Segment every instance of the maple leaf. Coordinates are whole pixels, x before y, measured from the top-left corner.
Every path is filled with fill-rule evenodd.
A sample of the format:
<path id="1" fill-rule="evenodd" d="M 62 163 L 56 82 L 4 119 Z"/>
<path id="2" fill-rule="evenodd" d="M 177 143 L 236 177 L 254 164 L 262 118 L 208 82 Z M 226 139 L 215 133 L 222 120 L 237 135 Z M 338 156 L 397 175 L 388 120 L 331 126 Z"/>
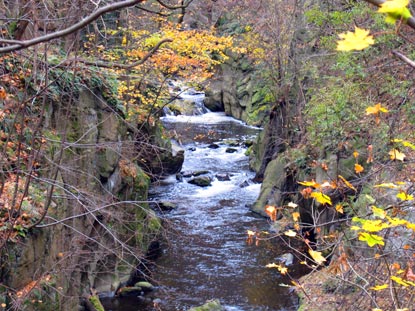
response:
<path id="1" fill-rule="evenodd" d="M 369 31 L 355 26 L 355 32 L 351 32 L 343 33 L 339 34 L 339 36 L 342 40 L 337 41 L 337 51 L 343 51 L 362 50 L 366 48 L 375 43 L 373 37 L 374 36 L 369 35 Z"/>
<path id="2" fill-rule="evenodd" d="M 355 172 L 358 174 L 364 171 L 363 165 L 362 167 L 360 164 L 356 163 L 354 167 L 355 168 Z"/>
<path id="3" fill-rule="evenodd" d="M 331 198 L 328 196 L 320 192 L 314 192 L 310 194 L 310 197 L 315 198 L 317 202 L 324 205 L 325 204 L 332 205 Z"/>
<path id="4" fill-rule="evenodd" d="M 386 217 L 387 213 L 386 211 L 382 209 L 375 206 L 372 206 L 371 208 L 374 215 L 375 216 L 380 218 L 383 219 Z"/>
<path id="5" fill-rule="evenodd" d="M 403 153 L 402 153 L 396 149 L 391 149 L 393 150 L 390 150 L 388 154 L 390 155 L 390 159 L 393 160 L 399 160 L 403 162 L 405 157 L 407 156 Z"/>
<path id="6" fill-rule="evenodd" d="M 386 21 L 386 22 L 390 23 L 394 23 L 398 20 L 402 18 L 407 19 L 411 17 L 411 13 L 407 7 L 409 4 L 409 0 L 386 0 L 386 1 L 381 4 L 380 5 L 380 9 L 379 7 L 378 12 L 387 14 Z"/>
<path id="7" fill-rule="evenodd" d="M 344 212 L 343 206 L 341 204 L 337 204 L 335 207 L 336 211 L 341 214 L 345 213 Z"/>
<path id="8" fill-rule="evenodd" d="M 402 191 L 400 192 L 395 196 L 398 198 L 403 201 L 410 201 L 414 200 L 414 199 L 413 195 L 408 194 Z"/>
<path id="9" fill-rule="evenodd" d="M 387 108 L 382 107 L 380 103 L 377 104 L 373 106 L 369 106 L 371 107 L 366 108 L 366 113 L 367 115 L 374 114 L 379 114 L 381 112 L 385 113 L 389 112 Z"/>
<path id="10" fill-rule="evenodd" d="M 359 233 L 359 240 L 362 241 L 367 241 L 365 242 L 369 245 L 368 246 L 372 247 L 375 245 L 384 245 L 383 237 L 374 234 L 370 234 L 366 232 L 362 232 L 364 233 Z"/>
<path id="11" fill-rule="evenodd" d="M 308 251 L 310 255 L 315 262 L 320 265 L 324 263 L 326 260 L 322 254 L 321 252 L 315 251 L 311 249 L 308 250 L 310 251 Z"/>

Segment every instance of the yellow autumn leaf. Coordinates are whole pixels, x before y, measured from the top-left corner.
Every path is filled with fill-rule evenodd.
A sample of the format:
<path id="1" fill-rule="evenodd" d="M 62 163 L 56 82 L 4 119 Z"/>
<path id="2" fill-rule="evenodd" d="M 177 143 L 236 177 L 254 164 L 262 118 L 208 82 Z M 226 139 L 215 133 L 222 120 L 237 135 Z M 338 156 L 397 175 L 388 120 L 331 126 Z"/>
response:
<path id="1" fill-rule="evenodd" d="M 394 23 L 398 20 L 402 18 L 407 19 L 411 17 L 411 13 L 407 7 L 409 4 L 409 0 L 387 0 L 381 4 L 380 5 L 380 9 L 379 7 L 378 12 L 387 14 L 386 22 L 390 23 Z"/>
<path id="2" fill-rule="evenodd" d="M 402 153 L 396 149 L 393 149 L 389 151 L 390 158 L 391 160 L 395 160 L 404 161 L 404 158 L 407 156 L 403 153 Z"/>
<path id="3" fill-rule="evenodd" d="M 364 171 L 363 165 L 362 167 L 361 165 L 357 163 L 354 165 L 355 171 L 357 174 L 358 174 Z"/>
<path id="4" fill-rule="evenodd" d="M 332 205 L 331 198 L 328 196 L 320 192 L 312 192 L 310 195 L 310 197 L 314 198 L 315 200 L 321 204 L 325 204 Z"/>
<path id="5" fill-rule="evenodd" d="M 292 215 L 294 221 L 298 221 L 300 218 L 300 213 L 298 212 L 293 212 Z"/>
<path id="6" fill-rule="evenodd" d="M 342 39 L 337 42 L 337 51 L 343 51 L 362 50 L 366 48 L 375 43 L 373 37 L 374 36 L 369 35 L 369 31 L 355 26 L 355 31 L 353 32 L 342 33 L 338 36 Z"/>
<path id="7" fill-rule="evenodd" d="M 247 230 L 247 235 L 250 237 L 254 236 L 257 234 L 255 232 L 251 230 Z"/>
<path id="8" fill-rule="evenodd" d="M 385 113 L 389 112 L 387 108 L 382 107 L 380 103 L 377 104 L 373 106 L 371 106 L 366 109 L 366 115 L 375 114 L 379 114 L 381 112 Z"/>
<path id="9" fill-rule="evenodd" d="M 359 235 L 358 239 L 361 241 L 365 241 L 368 245 L 368 246 L 372 247 L 375 245 L 381 245 L 383 246 L 385 244 L 382 237 L 378 235 L 372 234 L 370 234 L 366 232 L 360 232 Z"/>
<path id="10" fill-rule="evenodd" d="M 345 213 L 344 212 L 343 207 L 341 204 L 337 204 L 335 207 L 336 211 L 341 214 Z"/>
<path id="11" fill-rule="evenodd" d="M 346 186 L 353 190 L 357 192 L 356 188 L 348 181 L 342 176 L 340 175 L 337 176 L 344 182 Z"/>
<path id="12" fill-rule="evenodd" d="M 294 237 L 298 234 L 296 232 L 292 230 L 287 230 L 289 231 L 284 232 L 285 235 L 290 237 Z"/>
<path id="13" fill-rule="evenodd" d="M 375 206 L 372 206 L 371 208 L 374 215 L 375 216 L 380 218 L 383 219 L 386 217 L 387 213 L 386 211 L 382 209 Z"/>
<path id="14" fill-rule="evenodd" d="M 413 195 L 408 194 L 402 191 L 400 192 L 395 196 L 398 198 L 403 201 L 410 201 L 414 200 L 414 199 Z"/>
<path id="15" fill-rule="evenodd" d="M 318 183 L 317 183 L 313 180 L 311 181 L 298 182 L 298 184 L 302 185 L 306 187 L 320 188 L 322 186 Z"/>
<path id="16" fill-rule="evenodd" d="M 308 250 L 310 251 L 308 251 L 310 255 L 315 262 L 320 265 L 324 263 L 326 260 L 322 254 L 321 252 L 315 251 L 311 249 Z"/>
<path id="17" fill-rule="evenodd" d="M 373 187 L 377 188 L 381 187 L 384 188 L 395 189 L 399 187 L 396 184 L 392 183 L 381 183 L 383 184 L 378 184 Z"/>
<path id="18" fill-rule="evenodd" d="M 391 280 L 392 280 L 397 283 L 404 286 L 404 287 L 408 287 L 410 285 L 408 281 L 404 281 L 402 278 L 395 276 L 391 276 Z"/>
<path id="19" fill-rule="evenodd" d="M 268 264 L 264 267 L 269 268 L 277 268 L 281 267 L 281 266 L 275 263 L 272 263 Z"/>
<path id="20" fill-rule="evenodd" d="M 384 284 L 382 285 L 377 285 L 369 288 L 369 289 L 377 291 L 385 289 L 386 289 L 390 286 L 388 284 Z"/>

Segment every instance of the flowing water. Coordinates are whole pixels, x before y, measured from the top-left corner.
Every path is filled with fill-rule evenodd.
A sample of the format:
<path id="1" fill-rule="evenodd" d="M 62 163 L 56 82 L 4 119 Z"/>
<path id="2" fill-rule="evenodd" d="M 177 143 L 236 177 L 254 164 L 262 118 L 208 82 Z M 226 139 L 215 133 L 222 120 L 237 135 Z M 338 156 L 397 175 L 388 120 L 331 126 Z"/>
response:
<path id="1" fill-rule="evenodd" d="M 270 226 L 267 220 L 252 213 L 247 206 L 253 203 L 259 194 L 260 186 L 251 181 L 254 175 L 249 169 L 245 146 L 242 142 L 254 138 L 260 130 L 245 125 L 221 113 L 209 113 L 199 116 L 170 116 L 164 118 L 165 127 L 176 134 L 185 151 L 185 160 L 182 172 L 207 170 L 213 179 L 212 185 L 208 187 L 201 187 L 188 183 L 186 179 L 179 181 L 174 175 L 152 187 L 151 194 L 152 200 L 174 202 L 177 208 L 163 215 L 169 228 L 162 255 L 157 262 L 153 277 L 158 287 L 152 295 L 157 298 L 157 307 L 152 304 L 140 304 L 138 298 L 120 299 L 106 304 L 106 310 L 161 310 L 165 311 L 184 310 L 201 305 L 210 299 L 218 299 L 226 310 L 236 311 L 295 310 L 298 302 L 296 296 L 284 284 L 290 284 L 290 280 L 285 276 L 281 276 L 277 270 L 265 268 L 266 264 L 277 261 L 277 257 L 289 251 L 274 240 L 260 243 L 247 243 L 247 230 L 269 230 Z M 292 275 L 300 275 L 299 266 L 295 264 L 289 268 Z M 229 140 L 240 142 L 236 147 L 232 143 L 233 153 L 228 153 Z M 220 181 L 216 178 L 217 174 L 229 176 L 229 180 Z"/>

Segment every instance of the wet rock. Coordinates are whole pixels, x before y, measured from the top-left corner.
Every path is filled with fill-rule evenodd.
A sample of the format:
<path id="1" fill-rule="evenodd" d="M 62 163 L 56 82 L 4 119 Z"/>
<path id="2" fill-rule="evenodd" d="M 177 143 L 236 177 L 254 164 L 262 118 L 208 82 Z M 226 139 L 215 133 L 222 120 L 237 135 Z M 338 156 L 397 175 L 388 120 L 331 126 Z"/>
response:
<path id="1" fill-rule="evenodd" d="M 192 308 L 187 311 L 224 311 L 224 308 L 223 308 L 218 300 L 211 300 L 213 301 L 208 301 L 208 302 L 201 306 Z"/>
<path id="2" fill-rule="evenodd" d="M 141 288 L 141 289 L 144 293 L 148 292 L 153 291 L 155 287 L 150 283 L 145 281 L 139 281 L 141 282 L 137 282 L 134 287 Z"/>
<path id="3" fill-rule="evenodd" d="M 183 177 L 187 178 L 192 177 L 196 177 L 202 175 L 204 175 L 210 173 L 208 170 L 201 170 L 199 171 L 185 171 L 181 173 Z"/>
<path id="4" fill-rule="evenodd" d="M 117 296 L 122 297 L 140 296 L 141 295 L 143 291 L 141 287 L 133 286 L 131 287 L 124 287 L 120 288 L 117 292 Z"/>
<path id="5" fill-rule="evenodd" d="M 196 147 L 189 147 L 188 150 L 191 151 L 196 151 Z"/>
<path id="6" fill-rule="evenodd" d="M 289 266 L 293 264 L 294 258 L 293 254 L 289 253 L 286 253 L 278 257 L 278 260 L 283 263 L 286 265 L 284 266 Z"/>
<path id="7" fill-rule="evenodd" d="M 249 186 L 250 184 L 251 183 L 247 180 L 243 181 L 239 186 L 240 188 L 244 188 Z"/>
<path id="8" fill-rule="evenodd" d="M 177 204 L 174 204 L 176 203 L 165 201 L 161 201 L 163 202 L 159 202 L 158 205 L 159 209 L 163 211 L 169 211 L 173 210 L 177 208 Z"/>
<path id="9" fill-rule="evenodd" d="M 225 152 L 228 153 L 236 153 L 238 150 L 235 148 L 230 147 L 228 148 L 227 148 Z"/>
<path id="10" fill-rule="evenodd" d="M 204 175 L 210 173 L 208 170 L 202 170 L 198 171 L 194 171 L 193 173 L 193 176 L 197 177 L 196 176 Z"/>
<path id="11" fill-rule="evenodd" d="M 214 176 L 220 181 L 229 181 L 230 179 L 230 178 L 229 174 L 223 173 L 219 173 Z"/>
<path id="12" fill-rule="evenodd" d="M 225 140 L 224 143 L 229 146 L 232 147 L 236 147 L 240 146 L 240 142 L 239 142 L 236 140 Z"/>
<path id="13" fill-rule="evenodd" d="M 221 147 L 217 144 L 213 143 L 209 145 L 208 148 L 213 149 L 217 149 Z"/>
<path id="14" fill-rule="evenodd" d="M 210 177 L 208 176 L 198 176 L 193 178 L 188 181 L 191 185 L 192 184 L 202 187 L 205 187 L 210 186 L 212 181 Z"/>

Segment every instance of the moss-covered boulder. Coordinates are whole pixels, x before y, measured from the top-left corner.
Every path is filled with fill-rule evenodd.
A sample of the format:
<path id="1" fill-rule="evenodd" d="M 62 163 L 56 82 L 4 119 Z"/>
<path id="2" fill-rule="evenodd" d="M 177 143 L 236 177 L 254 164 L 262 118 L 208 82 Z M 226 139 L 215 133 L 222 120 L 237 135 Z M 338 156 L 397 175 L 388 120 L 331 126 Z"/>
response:
<path id="1" fill-rule="evenodd" d="M 192 308 L 187 311 L 224 311 L 224 308 L 223 308 L 218 300 L 213 300 L 205 303 L 204 305 L 197 307 Z"/>

